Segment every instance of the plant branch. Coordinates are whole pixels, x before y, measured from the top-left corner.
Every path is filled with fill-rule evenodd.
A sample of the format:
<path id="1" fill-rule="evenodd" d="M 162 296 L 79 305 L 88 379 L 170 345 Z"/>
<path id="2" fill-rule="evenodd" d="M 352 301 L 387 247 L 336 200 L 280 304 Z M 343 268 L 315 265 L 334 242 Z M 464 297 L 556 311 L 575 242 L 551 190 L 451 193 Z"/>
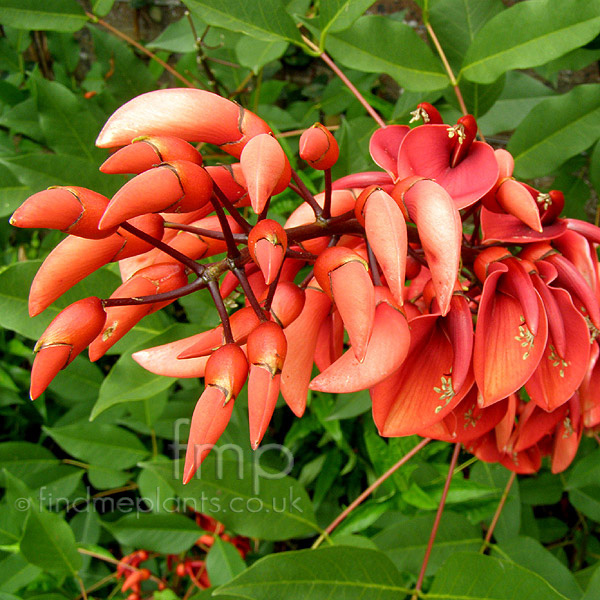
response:
<path id="1" fill-rule="evenodd" d="M 425 438 L 396 463 L 376 480 L 367 488 L 337 517 L 330 524 L 319 537 L 312 546 L 313 549 L 317 548 L 325 538 L 329 536 L 340 523 L 347 518 L 352 511 L 358 506 L 374 491 L 382 484 L 396 471 L 415 455 L 432 440 L 430 438 Z"/>
<path id="2" fill-rule="evenodd" d="M 184 231 L 200 236 L 223 241 L 225 240 L 225 236 L 222 231 L 216 231 L 198 227 L 192 225 L 168 222 L 164 223 L 165 228 Z M 247 240 L 247 234 L 232 234 L 235 241 L 241 243 L 245 243 Z"/>
<path id="3" fill-rule="evenodd" d="M 430 556 L 437 533 L 445 505 L 450 485 L 458 459 L 461 447 L 461 443 L 456 443 L 448 471 L 448 472 L 432 528 L 425 554 L 413 596 L 413 600 L 417 599 L 421 590 Z"/>
<path id="4" fill-rule="evenodd" d="M 102 300 L 102 304 L 104 308 L 118 306 L 122 306 L 139 305 L 170 301 L 183 297 L 203 288 L 207 287 L 207 281 L 201 277 L 191 283 L 171 291 L 152 295 L 136 297 L 110 298 Z"/>
<path id="5" fill-rule="evenodd" d="M 386 123 L 381 117 L 366 100 L 359 91 L 346 76 L 330 57 L 308 38 L 303 35 L 302 37 L 304 42 L 314 51 L 318 54 L 321 59 L 329 66 L 348 88 L 351 92 L 363 106 L 380 127 L 386 127 Z"/>
<path id="6" fill-rule="evenodd" d="M 223 206 L 246 233 L 248 233 L 253 227 L 246 221 L 235 207 L 229 200 L 222 190 L 218 187 L 213 180 L 213 190 L 215 194 Z"/>
<path id="7" fill-rule="evenodd" d="M 314 212 L 317 219 L 323 218 L 323 209 L 316 201 L 313 195 L 308 189 L 296 171 L 292 168 L 292 177 L 295 183 L 296 183 L 297 189 L 292 188 L 310 205 Z"/>
<path id="8" fill-rule="evenodd" d="M 219 288 L 216 280 L 211 280 L 208 284 L 208 288 L 220 318 L 223 327 L 223 331 L 226 343 L 233 343 L 235 342 L 231 327 L 229 316 L 227 312 L 222 298 L 221 297 Z"/>
<path id="9" fill-rule="evenodd" d="M 111 25 L 102 19 L 91 13 L 86 11 L 86 15 L 92 22 L 102 26 L 116 36 L 122 39 L 142 52 L 158 64 L 160 65 L 174 77 L 178 79 L 188 87 L 193 88 L 197 88 L 194 84 L 180 74 L 171 66 L 141 44 L 135 40 Z"/>
<path id="10" fill-rule="evenodd" d="M 485 551 L 489 544 L 498 521 L 505 504 L 511 488 L 516 478 L 516 472 L 512 471 L 499 502 L 498 506 L 488 529 L 483 543 L 480 549 L 481 553 Z"/>

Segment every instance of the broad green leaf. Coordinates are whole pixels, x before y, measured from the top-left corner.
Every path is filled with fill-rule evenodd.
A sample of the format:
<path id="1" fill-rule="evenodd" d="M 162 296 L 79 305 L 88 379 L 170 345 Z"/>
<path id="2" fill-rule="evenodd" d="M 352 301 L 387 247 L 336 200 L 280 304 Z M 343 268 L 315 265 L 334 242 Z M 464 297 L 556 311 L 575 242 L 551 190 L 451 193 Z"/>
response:
<path id="1" fill-rule="evenodd" d="M 557 590 L 571 600 L 577 600 L 582 597 L 583 592 L 567 567 L 560 562 L 552 553 L 547 550 L 537 541 L 529 537 L 517 537 L 503 542 L 499 546 L 498 558 L 504 558 L 508 556 L 513 562 L 538 574 Z"/>
<path id="2" fill-rule="evenodd" d="M 4 165 L 0 165 L 0 217 L 6 217 L 19 207 L 22 203 L 30 194 L 30 188 L 19 181 L 17 177 Z"/>
<path id="3" fill-rule="evenodd" d="M 335 135 L 338 142 L 340 153 L 338 160 L 332 168 L 332 175 L 335 179 L 343 176 L 348 173 L 368 170 L 374 165 L 368 150 L 369 140 L 376 127 L 376 125 L 370 117 L 360 117 L 350 121 L 342 120 L 342 125 Z"/>
<path id="4" fill-rule="evenodd" d="M 93 400 L 97 398 L 101 384 L 103 380 L 103 374 L 99 367 L 80 355 L 74 361 L 70 363 L 68 369 L 61 370 L 50 384 L 49 387 L 54 393 L 65 398 L 73 400 Z"/>
<path id="5" fill-rule="evenodd" d="M 368 391 L 364 390 L 350 394 L 339 394 L 337 398 L 336 403 L 331 413 L 327 416 L 327 420 L 346 419 L 355 417 L 371 409 L 371 399 Z"/>
<path id="6" fill-rule="evenodd" d="M 177 554 L 191 548 L 203 532 L 193 520 L 177 513 L 165 513 L 157 514 L 132 512 L 115 522 L 109 523 L 103 521 L 103 526 L 111 532 L 120 543 L 133 547 L 146 549 L 164 554 Z M 135 510 L 132 503 L 128 510 Z"/>
<path id="7" fill-rule="evenodd" d="M 515 177 L 531 178 L 549 174 L 571 157 L 585 150 L 600 137 L 600 84 L 580 85 L 566 94 L 545 100 L 537 105 L 521 123 L 510 140 L 507 148 L 515 158 Z"/>
<path id="8" fill-rule="evenodd" d="M 521 505 L 520 501 L 518 481 L 516 479 L 512 485 L 505 504 L 497 523 L 494 532 L 495 538 L 501 541 L 512 538 L 519 533 L 521 521 Z M 510 476 L 510 472 L 501 465 L 479 462 L 471 469 L 470 479 L 497 488 L 496 496 L 499 502 L 502 493 Z M 489 513 L 491 518 L 493 513 Z"/>
<path id="9" fill-rule="evenodd" d="M 478 119 L 486 113 L 493 107 L 500 96 L 505 86 L 505 77 L 501 76 L 497 81 L 488 85 L 475 83 L 464 80 L 460 86 L 463 98 L 468 111 Z M 448 103 L 460 112 L 460 107 L 453 88 L 448 88 L 445 93 L 444 96 Z"/>
<path id="10" fill-rule="evenodd" d="M 577 462 L 569 473 L 567 481 L 566 489 L 570 490 L 592 485 L 597 485 L 600 480 L 600 449 L 596 449 L 582 459 Z"/>
<path id="11" fill-rule="evenodd" d="M 82 28 L 87 22 L 87 18 L 82 8 L 76 0 L 54 0 L 40 3 L 39 0 L 0 0 L 0 21 L 6 26 L 30 30 L 76 31 Z"/>
<path id="12" fill-rule="evenodd" d="M 600 31 L 600 1 L 594 0 L 583 3 L 578 0 L 538 0 L 518 3 L 497 15 L 481 28 L 466 54 L 461 74 L 471 81 L 490 83 L 494 81 L 503 73 L 512 69 L 534 67 L 554 59 L 594 39 Z"/>
<path id="13" fill-rule="evenodd" d="M 235 49 L 240 65 L 250 68 L 256 75 L 262 67 L 268 63 L 281 57 L 288 46 L 287 42 L 283 41 L 265 41 L 256 39 L 249 37 L 242 37 L 238 42 Z"/>
<path id="14" fill-rule="evenodd" d="M 118 426 L 98 423 L 80 422 L 75 424 L 62 427 L 50 428 L 44 428 L 45 432 L 52 437 L 56 443 L 73 456 L 90 464 L 117 469 L 124 469 L 133 466 L 148 456 L 149 452 L 134 434 Z"/>
<path id="15" fill-rule="evenodd" d="M 399 522 L 386 528 L 376 535 L 373 540 L 379 549 L 384 551 L 400 571 L 419 572 L 426 549 L 434 520 L 436 516 L 432 514 L 413 517 Z M 473 525 L 462 515 L 446 510 L 443 514 L 427 568 L 427 575 L 432 575 L 449 556 L 458 551 L 472 550 L 477 551 L 482 544 L 481 532 L 480 528 Z"/>
<path id="16" fill-rule="evenodd" d="M 135 363 L 129 351 L 118 360 L 102 383 L 99 396 L 90 416 L 93 421 L 100 414 L 113 406 L 127 402 L 140 401 L 153 396 L 160 392 L 169 388 L 177 382 L 177 378 L 165 377 L 151 373 Z M 179 324 L 171 327 L 157 335 L 146 337 L 143 343 L 145 347 L 152 347 L 166 343 L 188 336 L 197 331 L 192 331 L 192 326 Z"/>
<path id="17" fill-rule="evenodd" d="M 600 521 L 600 485 L 588 486 L 569 490 L 569 500 L 573 506 L 587 516 L 595 521 Z"/>
<path id="18" fill-rule="evenodd" d="M 22 441 L 0 443 L 0 465 L 15 477 L 22 480 L 40 473 L 52 466 L 56 465 L 60 462 L 48 449 L 38 444 Z M 0 485 L 4 485 L 4 478 L 0 472 Z"/>
<path id="19" fill-rule="evenodd" d="M 560 478 L 550 473 L 542 473 L 522 479 L 519 483 L 520 491 L 520 498 L 522 503 L 532 505 L 548 505 L 557 504 L 562 497 L 563 489 Z"/>
<path id="20" fill-rule="evenodd" d="M 223 542 L 219 537 L 215 537 L 214 542 L 206 558 L 206 568 L 212 585 L 220 586 L 230 582 L 235 577 L 241 573 L 246 569 L 246 565 L 241 557 L 239 552 L 236 547 L 229 543 Z"/>
<path id="21" fill-rule="evenodd" d="M 348 67 L 371 73 L 386 73 L 396 80 L 399 85 L 410 90 L 427 91 L 445 88 L 449 83 L 447 76 L 443 71 L 441 65 L 427 45 L 423 42 L 411 27 L 403 23 L 378 16 L 363 16 L 357 20 L 350 29 L 327 37 L 326 48 L 333 58 L 341 64 Z"/>
<path id="22" fill-rule="evenodd" d="M 503 0 L 463 0 L 459 1 L 453 0 L 440 0 L 432 4 L 429 13 L 430 22 L 447 57 L 453 68 L 459 69 L 469 46 L 480 29 L 491 19 L 504 10 Z"/>
<path id="23" fill-rule="evenodd" d="M 87 472 L 88 479 L 93 487 L 100 490 L 115 488 L 122 486 L 130 479 L 131 474 L 127 472 L 102 466 L 93 465 L 89 468 Z"/>
<path id="24" fill-rule="evenodd" d="M 30 563 L 48 571 L 75 575 L 81 566 L 81 557 L 77 550 L 73 532 L 61 515 L 48 512 L 39 505 L 34 494 L 18 479 L 6 471 L 7 485 L 7 497 L 13 505 L 20 500 L 29 500 L 29 507 L 25 527 L 20 543 L 20 549 L 22 554 Z"/>
<path id="25" fill-rule="evenodd" d="M 320 11 L 319 19 L 320 39 L 321 47 L 328 32 L 338 32 L 349 28 L 354 22 L 358 18 L 374 3 L 374 0 L 321 0 L 319 7 Z"/>
<path id="26" fill-rule="evenodd" d="M 478 120 L 478 124 L 485 135 L 491 135 L 501 132 L 514 130 L 519 124 L 534 107 L 546 98 L 555 94 L 553 90 L 534 78 L 518 71 L 506 73 L 506 82 L 503 90 L 498 99 L 487 113 Z"/>
<path id="27" fill-rule="evenodd" d="M 596 569 L 596 571 L 592 577 L 585 591 L 585 594 L 582 600 L 594 600 L 600 596 L 600 569 Z"/>
<path id="28" fill-rule="evenodd" d="M 18 180 L 29 188 L 28 193 L 32 194 L 51 186 L 70 185 L 75 185 L 89 188 L 110 198 L 122 182 L 102 174 L 98 169 L 98 163 L 80 156 L 58 154 L 24 153 L 13 156 L 0 156 L 0 164 L 6 166 Z"/>
<path id="29" fill-rule="evenodd" d="M 432 599 L 457 600 L 509 600 L 524 599 L 547 600 L 566 600 L 566 597 L 557 591 L 547 582 L 537 574 L 515 564 L 476 553 L 458 552 L 451 556 L 438 571 L 427 597 Z"/>
<path id="30" fill-rule="evenodd" d="M 105 153 L 101 150 L 96 148 L 94 144 L 100 126 L 80 97 L 75 96 L 69 89 L 59 83 L 50 81 L 41 77 L 31 78 L 40 126 L 44 135 L 47 145 L 58 154 L 72 155 L 86 158 L 96 164 L 100 163 Z"/>
<path id="31" fill-rule="evenodd" d="M 0 591 L 5 593 L 16 592 L 32 583 L 43 572 L 40 568 L 27 561 L 21 553 L 16 554 L 12 554 L 0 561 Z"/>
<path id="32" fill-rule="evenodd" d="M 595 145 L 590 161 L 590 179 L 596 191 L 596 193 L 600 195 L 600 142 Z"/>
<path id="33" fill-rule="evenodd" d="M 159 36 L 146 45 L 148 48 L 165 50 L 171 52 L 184 53 L 197 51 L 196 42 L 188 17 L 184 17 L 179 20 L 171 24 L 164 29 Z M 197 32 L 199 36 L 207 26 L 197 15 L 193 15 L 192 19 Z"/>
<path id="34" fill-rule="evenodd" d="M 240 2 L 236 0 L 184 0 L 191 12 L 197 15 L 208 24 L 238 32 L 267 41 L 285 41 L 299 45 L 303 45 L 301 36 L 291 16 L 287 13 L 281 0 L 262 0 L 258 2 Z"/>
<path id="35" fill-rule="evenodd" d="M 0 505 L 0 545 L 9 545 L 18 544 L 21 537 L 22 522 L 19 522 L 19 518 L 15 518 L 15 509 L 19 510 L 19 507 L 14 507 L 6 504 Z"/>
<path id="36" fill-rule="evenodd" d="M 285 470 L 279 473 L 266 468 L 260 454 L 254 453 L 254 463 L 245 461 L 241 450 L 234 444 L 214 447 L 194 479 L 185 486 L 181 483 L 182 465 L 180 461 L 169 463 L 143 463 L 142 467 L 151 470 L 167 484 L 194 510 L 206 513 L 224 523 L 226 527 L 242 535 L 269 540 L 282 540 L 316 533 L 319 529 L 315 522 L 312 506 L 305 490 L 292 478 L 285 476 Z"/>
<path id="37" fill-rule="evenodd" d="M 111 10 L 116 0 L 93 0 L 92 7 L 92 12 L 96 15 L 102 17 L 107 15 Z"/>
<path id="38" fill-rule="evenodd" d="M 347 600 L 396 600 L 411 592 L 404 585 L 400 574 L 384 553 L 360 548 L 335 546 L 313 550 L 304 550 L 274 554 L 261 559 L 232 581 L 213 592 L 213 596 L 218 597 L 224 595 L 244 598 L 250 600 L 328 600 L 337 597 Z"/>
<path id="39" fill-rule="evenodd" d="M 40 315 L 33 318 L 29 318 L 27 305 L 30 285 L 42 261 L 28 261 L 13 264 L 0 272 L 0 326 L 12 330 L 30 339 L 38 339 L 52 319 L 66 306 L 84 297 L 94 296 L 101 297 L 108 297 L 121 282 L 120 278 L 105 268 L 90 275 L 63 295 Z"/>
<path id="40" fill-rule="evenodd" d="M 0 124 L 8 129 L 13 133 L 20 133 L 36 141 L 43 142 L 43 135 L 36 112 L 35 99 L 30 97 L 7 109 L 0 117 Z"/>

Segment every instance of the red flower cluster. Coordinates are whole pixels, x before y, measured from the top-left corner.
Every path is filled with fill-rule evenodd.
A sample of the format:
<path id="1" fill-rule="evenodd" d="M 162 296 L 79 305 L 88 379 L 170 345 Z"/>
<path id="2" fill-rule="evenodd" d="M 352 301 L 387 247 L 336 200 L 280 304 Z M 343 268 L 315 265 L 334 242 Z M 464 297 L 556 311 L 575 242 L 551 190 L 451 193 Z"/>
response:
<path id="1" fill-rule="evenodd" d="M 583 429 L 600 425 L 599 365 L 600 291 L 596 244 L 600 243 L 600 229 L 583 222 L 558 218 L 565 202 L 560 192 L 543 193 L 514 179 L 512 156 L 477 140 L 477 124 L 470 114 L 447 126 L 433 106 L 421 104 L 414 115 L 425 123 L 413 128 L 395 125 L 377 130 L 370 141 L 371 156 L 384 171 L 350 174 L 332 183 L 330 170 L 338 157 L 337 142 L 320 123 L 304 132 L 300 140 L 300 158 L 325 173 L 325 191 L 313 198 L 262 119 L 232 102 L 205 91 L 174 89 L 146 93 L 121 107 L 108 121 L 96 142 L 102 147 L 121 147 L 101 167 L 102 172 L 136 174 L 110 199 L 79 187 L 54 188 L 31 196 L 10 219 L 18 227 L 52 227 L 70 234 L 50 254 L 35 277 L 30 293 L 30 313 L 38 314 L 78 281 L 110 261 L 118 261 L 124 282 L 109 299 L 88 298 L 71 305 L 56 317 L 37 344 L 30 395 L 39 397 L 54 376 L 89 344 L 92 361 L 98 359 L 145 315 L 203 287 L 210 291 L 223 324 L 212 330 L 134 354 L 135 361 L 154 373 L 172 377 L 204 377 L 206 387 L 194 410 L 183 478 L 187 483 L 228 424 L 235 400 L 247 380 L 251 443 L 255 449 L 266 432 L 280 391 L 294 414 L 303 415 L 309 390 L 341 393 L 370 389 L 375 423 L 383 436 L 420 435 L 464 444 L 482 460 L 497 461 L 522 474 L 537 471 L 544 455 L 551 455 L 553 471 L 566 469 L 575 454 Z M 268 217 L 270 198 L 289 187 L 303 200 L 283 226 Z M 189 142 L 208 142 L 240 160 L 232 165 L 204 167 L 201 154 Z M 228 315 L 224 301 L 240 285 L 247 304 Z M 253 227 L 237 209 L 249 205 L 259 218 Z M 227 258 L 211 263 L 197 262 L 225 251 Z M 310 381 L 314 363 L 321 373 Z"/>

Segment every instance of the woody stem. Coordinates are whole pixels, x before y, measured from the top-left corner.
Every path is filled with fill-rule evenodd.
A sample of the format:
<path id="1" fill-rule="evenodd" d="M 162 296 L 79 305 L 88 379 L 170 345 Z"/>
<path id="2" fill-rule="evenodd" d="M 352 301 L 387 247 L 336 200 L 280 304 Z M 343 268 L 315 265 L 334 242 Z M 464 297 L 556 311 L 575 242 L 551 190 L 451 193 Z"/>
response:
<path id="1" fill-rule="evenodd" d="M 310 205 L 318 219 L 323 217 L 323 210 L 317 202 L 312 194 L 308 189 L 296 171 L 293 168 L 291 172 L 294 181 L 297 187 L 297 191 L 302 198 Z"/>
<path id="2" fill-rule="evenodd" d="M 432 528 L 430 536 L 413 596 L 413 600 L 417 599 L 421 590 L 427 567 L 445 505 L 450 485 L 458 459 L 461 447 L 461 443 L 456 443 L 448 471 L 448 472 Z"/>
<path id="3" fill-rule="evenodd" d="M 431 441 L 431 438 L 425 438 L 405 455 L 366 489 L 341 513 L 329 525 L 315 542 L 312 547 L 314 549 L 318 547 L 326 537 L 330 535 L 341 522 L 374 491 L 382 484 L 396 471 L 421 450 L 425 446 Z"/>
<path id="4" fill-rule="evenodd" d="M 508 495 L 516 478 L 516 472 L 512 471 L 499 502 L 498 506 L 488 529 L 483 543 L 480 549 L 480 552 L 484 552 L 490 542 L 501 513 L 508 497 Z"/>
<path id="5" fill-rule="evenodd" d="M 219 199 L 216 195 L 212 195 L 210 199 L 220 224 L 221 229 L 223 233 L 227 247 L 227 255 L 229 259 L 233 260 L 237 259 L 240 255 L 230 226 L 223 209 L 219 201 Z"/>
<path id="6" fill-rule="evenodd" d="M 224 305 L 223 299 L 221 297 L 217 281 L 211 280 L 207 285 L 223 326 L 223 331 L 226 343 L 234 343 L 234 339 L 228 314 Z"/>
<path id="7" fill-rule="evenodd" d="M 234 268 L 233 272 L 239 281 L 241 285 L 245 295 L 260 321 L 262 322 L 267 320 L 267 319 L 249 283 L 243 268 Z"/>
<path id="8" fill-rule="evenodd" d="M 110 298 L 102 300 L 102 304 L 104 308 L 119 306 L 139 305 L 169 301 L 177 299 L 190 294 L 200 289 L 207 287 L 207 283 L 203 278 L 199 278 L 194 281 L 177 289 L 157 294 L 145 296 L 137 297 Z"/>
<path id="9" fill-rule="evenodd" d="M 204 267 L 184 254 L 158 239 L 151 236 L 127 222 L 123 222 L 120 226 L 121 228 L 165 253 L 180 262 L 187 267 L 198 276 L 202 275 L 204 271 Z"/>
<path id="10" fill-rule="evenodd" d="M 251 230 L 252 226 L 246 221 L 235 207 L 229 200 L 222 190 L 221 190 L 213 180 L 213 191 L 219 200 L 221 204 L 229 213 L 235 221 L 239 224 L 243 231 L 247 233 Z"/>

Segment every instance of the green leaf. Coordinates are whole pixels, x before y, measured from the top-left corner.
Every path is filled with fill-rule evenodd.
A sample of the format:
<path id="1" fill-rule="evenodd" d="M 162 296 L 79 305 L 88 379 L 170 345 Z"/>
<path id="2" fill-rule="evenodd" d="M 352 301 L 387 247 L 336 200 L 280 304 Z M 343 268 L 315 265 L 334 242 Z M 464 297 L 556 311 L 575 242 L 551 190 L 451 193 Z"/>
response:
<path id="1" fill-rule="evenodd" d="M 513 562 L 538 574 L 557 590 L 571 600 L 578 600 L 584 594 L 572 574 L 552 553 L 547 550 L 537 541 L 529 537 L 516 537 L 501 543 L 499 547 L 502 552 L 497 558 L 508 556 Z"/>
<path id="2" fill-rule="evenodd" d="M 0 590 L 5 593 L 16 592 L 36 580 L 43 570 L 27 561 L 21 553 L 17 554 L 13 554 L 0 561 Z"/>
<path id="3" fill-rule="evenodd" d="M 325 39 L 329 31 L 334 32 L 342 31 L 349 28 L 374 2 L 374 0 L 321 0 L 320 4 L 319 27 L 321 31 L 320 38 L 320 43 L 322 47 Z"/>
<path id="4" fill-rule="evenodd" d="M 178 554 L 191 548 L 203 532 L 193 520 L 182 515 L 174 513 L 149 514 L 136 512 L 127 515 L 115 522 L 103 524 L 114 536 L 122 544 L 158 552 L 162 554 Z M 134 510 L 133 503 L 127 508 Z"/>
<path id="5" fill-rule="evenodd" d="M 386 73 L 396 80 L 399 85 L 410 90 L 427 91 L 445 88 L 450 83 L 439 62 L 429 48 L 409 25 L 379 16 L 363 16 L 348 30 L 327 37 L 326 48 L 335 60 L 344 66 L 370 73 Z"/>
<path id="6" fill-rule="evenodd" d="M 274 554 L 261 559 L 232 581 L 212 592 L 215 597 L 226 595 L 255 600 L 329 600 L 333 597 L 339 597 L 345 600 L 397 600 L 411 591 L 402 586 L 403 581 L 398 571 L 386 556 L 381 552 L 360 548 L 335 546 L 313 550 L 304 550 Z"/>
<path id="7" fill-rule="evenodd" d="M 528 113 L 538 104 L 549 96 L 553 96 L 555 92 L 544 84 L 530 76 L 515 70 L 506 74 L 506 82 L 503 90 L 496 102 L 485 115 L 478 119 L 478 124 L 485 135 L 491 135 L 501 132 L 514 130 Z"/>
<path id="8" fill-rule="evenodd" d="M 518 481 L 516 479 L 512 485 L 505 504 L 497 523 L 494 532 L 495 538 L 501 541 L 512 538 L 517 535 L 520 529 L 521 519 L 521 505 L 520 501 Z M 497 489 L 497 498 L 498 502 L 510 476 L 510 472 L 501 465 L 477 462 L 471 471 L 470 479 L 477 482 L 488 485 Z M 491 519 L 492 513 L 489 514 Z"/>
<path id="9" fill-rule="evenodd" d="M 0 443 L 0 464 L 15 477 L 22 480 L 40 473 L 52 466 L 57 465 L 59 461 L 48 449 L 40 445 L 22 441 Z M 0 472 L 0 485 L 5 485 L 4 478 Z"/>
<path id="10" fill-rule="evenodd" d="M 550 600 L 566 600 L 565 596 L 558 592 L 547 582 L 538 575 L 515 564 L 476 553 L 460 552 L 452 555 L 438 571 L 427 597 L 433 600 L 510 600 L 521 599 Z"/>
<path id="11" fill-rule="evenodd" d="M 588 486 L 570 490 L 569 493 L 569 500 L 573 506 L 587 516 L 595 521 L 600 521 L 600 485 L 593 486 Z"/>
<path id="12" fill-rule="evenodd" d="M 0 21 L 5 25 L 28 30 L 44 30 L 73 32 L 82 28 L 87 23 L 87 18 L 82 8 L 76 0 L 53 0 L 49 2 L 40 3 L 39 0 L 0 0 Z"/>
<path id="13" fill-rule="evenodd" d="M 196 42 L 188 17 L 184 17 L 179 20 L 171 24 L 163 30 L 159 36 L 146 45 L 152 49 L 162 49 L 170 52 L 183 53 L 193 52 L 197 51 Z M 206 24 L 196 15 L 192 15 L 192 19 L 197 32 L 201 32 L 206 28 Z"/>
<path id="14" fill-rule="evenodd" d="M 101 490 L 116 488 L 125 485 L 132 475 L 128 472 L 97 465 L 90 467 L 87 472 L 87 475 L 91 485 L 95 488 Z"/>
<path id="15" fill-rule="evenodd" d="M 49 388 L 56 394 L 64 398 L 72 400 L 93 400 L 98 397 L 99 389 L 104 377 L 102 372 L 99 367 L 80 355 L 69 365 L 68 369 L 61 370 L 49 385 Z"/>
<path id="16" fill-rule="evenodd" d="M 596 571 L 592 577 L 585 591 L 585 594 L 582 600 L 594 600 L 600 597 L 600 569 L 596 569 Z"/>
<path id="17" fill-rule="evenodd" d="M 56 154 L 25 153 L 12 156 L 0 156 L 0 163 L 6 167 L 17 177 L 20 182 L 29 188 L 29 195 L 51 186 L 61 186 L 76 185 L 89 188 L 110 198 L 118 188 L 121 182 L 99 172 L 97 162 L 79 156 Z"/>
<path id="18" fill-rule="evenodd" d="M 594 148 L 590 161 L 590 179 L 595 189 L 596 193 L 600 195 L 600 143 L 597 143 Z"/>
<path id="19" fill-rule="evenodd" d="M 213 449 L 198 471 L 196 478 L 184 486 L 181 482 L 182 468 L 180 461 L 169 463 L 145 462 L 141 466 L 154 472 L 181 498 L 196 511 L 206 513 L 224 523 L 226 527 L 242 535 L 269 540 L 283 540 L 316 533 L 319 529 L 315 522 L 312 506 L 305 490 L 293 479 L 284 475 L 285 471 L 278 473 L 261 464 L 261 455 L 256 452 L 254 463 L 245 461 L 235 445 L 226 444 Z"/>
<path id="20" fill-rule="evenodd" d="M 118 360 L 102 383 L 99 396 L 90 416 L 91 421 L 110 407 L 127 402 L 140 401 L 149 398 L 167 389 L 176 383 L 177 379 L 154 374 L 144 369 L 135 362 L 128 351 Z M 153 337 L 146 337 L 143 343 L 145 347 L 153 347 L 179 339 L 192 334 L 192 327 L 188 325 L 177 324 Z"/>
<path id="21" fill-rule="evenodd" d="M 116 0 L 93 0 L 92 8 L 92 12 L 96 15 L 102 17 L 106 16 L 111 10 Z"/>
<path id="22" fill-rule="evenodd" d="M 492 83 L 503 73 L 512 69 L 534 67 L 554 59 L 594 39 L 600 30 L 600 1 L 594 0 L 582 4 L 579 0 L 562 0 L 558 2 L 550 0 L 531 2 L 521 2 L 498 14 L 481 28 L 466 54 L 461 74 L 470 80 L 483 83 Z"/>
<path id="23" fill-rule="evenodd" d="M 340 394 L 337 398 L 336 403 L 331 412 L 326 418 L 328 420 L 347 419 L 355 417 L 370 410 L 372 404 L 368 390 L 364 390 L 350 394 Z"/>
<path id="24" fill-rule="evenodd" d="M 600 449 L 596 449 L 582 459 L 577 462 L 569 473 L 567 481 L 566 489 L 570 490 L 592 485 L 597 485 L 600 480 Z"/>
<path id="25" fill-rule="evenodd" d="M 433 514 L 413 517 L 399 522 L 386 528 L 376 535 L 373 540 L 379 549 L 384 551 L 400 571 L 419 572 L 425 553 L 435 517 Z M 426 575 L 433 575 L 444 561 L 457 551 L 478 550 L 482 542 L 480 528 L 473 525 L 462 515 L 446 510 L 443 514 L 428 565 Z"/>
<path id="26" fill-rule="evenodd" d="M 0 217 L 4 217 L 10 214 L 20 206 L 30 193 L 30 188 L 26 185 L 22 184 L 15 175 L 13 175 L 9 169 L 3 165 L 0 165 Z"/>
<path id="27" fill-rule="evenodd" d="M 491 19 L 505 9 L 501 0 L 462 0 L 458 2 L 454 0 L 440 0 L 432 4 L 429 13 L 430 22 L 447 57 L 453 67 L 459 68 L 470 45 L 481 28 Z"/>
<path id="28" fill-rule="evenodd" d="M 101 150 L 96 148 L 94 144 L 100 126 L 80 97 L 75 96 L 69 89 L 59 83 L 50 81 L 39 76 L 31 79 L 40 125 L 48 146 L 58 154 L 72 155 L 86 158 L 96 164 L 101 161 L 105 153 Z"/>
<path id="29" fill-rule="evenodd" d="M 106 269 L 101 269 L 90 275 L 63 295 L 40 315 L 33 318 L 29 318 L 27 305 L 30 285 L 42 261 L 17 262 L 0 272 L 0 326 L 12 330 L 30 339 L 38 339 L 50 322 L 64 307 L 84 297 L 94 296 L 101 297 L 108 297 L 121 282 L 118 276 Z"/>
<path id="30" fill-rule="evenodd" d="M 74 424 L 61 427 L 43 429 L 49 435 L 66 451 L 77 458 L 93 465 L 117 469 L 125 469 L 133 466 L 148 456 L 149 452 L 136 436 L 127 430 L 114 425 L 84 422 Z"/>
<path id="31" fill-rule="evenodd" d="M 235 50 L 240 64 L 251 69 L 256 75 L 264 65 L 281 57 L 288 47 L 288 43 L 284 41 L 265 41 L 256 39 L 249 37 L 242 37 L 236 45 Z"/>
<path id="32" fill-rule="evenodd" d="M 206 568 L 212 585 L 220 586 L 230 582 L 235 577 L 241 573 L 246 569 L 246 565 L 241 557 L 239 552 L 236 547 L 231 544 L 223 542 L 219 537 L 215 537 L 214 542 L 206 558 Z"/>
<path id="33" fill-rule="evenodd" d="M 30 563 L 48 571 L 75 575 L 81 566 L 81 557 L 77 550 L 73 532 L 64 519 L 58 514 L 48 512 L 38 504 L 34 494 L 18 479 L 12 476 L 9 472 L 5 472 L 7 480 L 7 497 L 14 506 L 17 501 L 28 501 L 29 505 L 25 527 L 20 544 L 21 553 Z"/>
<path id="34" fill-rule="evenodd" d="M 186 4 L 192 13 L 197 14 L 202 20 L 211 25 L 238 32 L 267 41 L 284 41 L 303 46 L 302 38 L 291 16 L 287 13 L 281 0 L 261 0 L 261 2 L 240 2 L 236 0 L 184 0 Z"/>
<path id="35" fill-rule="evenodd" d="M 566 94 L 545 100 L 537 105 L 521 123 L 510 140 L 507 148 L 515 159 L 515 176 L 523 178 L 531 178 L 549 174 L 571 157 L 585 150 L 600 137 L 600 84 L 580 85 Z"/>

